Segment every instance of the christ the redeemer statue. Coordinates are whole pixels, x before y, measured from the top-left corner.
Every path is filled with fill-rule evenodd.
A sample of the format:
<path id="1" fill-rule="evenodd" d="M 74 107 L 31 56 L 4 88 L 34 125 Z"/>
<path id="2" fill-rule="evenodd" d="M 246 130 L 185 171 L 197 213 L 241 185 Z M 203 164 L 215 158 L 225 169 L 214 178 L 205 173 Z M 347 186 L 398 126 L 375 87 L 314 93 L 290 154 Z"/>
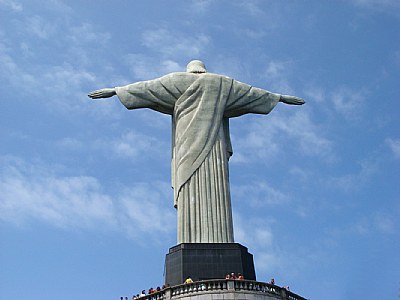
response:
<path id="1" fill-rule="evenodd" d="M 304 100 L 297 97 L 277 94 L 245 84 L 222 75 L 207 73 L 204 65 L 201 61 L 193 60 L 187 66 L 187 72 L 178 72 L 169 74 L 157 79 L 139 82 L 120 87 L 102 89 L 92 92 L 88 96 L 93 99 L 106 98 L 117 95 L 124 106 L 128 109 L 149 108 L 172 116 L 172 184 L 174 191 L 174 205 L 177 210 L 178 218 L 178 243 L 234 243 L 233 226 L 229 184 L 228 161 L 232 153 L 229 130 L 229 118 L 236 117 L 249 113 L 267 114 L 280 102 L 296 105 L 304 104 Z"/>

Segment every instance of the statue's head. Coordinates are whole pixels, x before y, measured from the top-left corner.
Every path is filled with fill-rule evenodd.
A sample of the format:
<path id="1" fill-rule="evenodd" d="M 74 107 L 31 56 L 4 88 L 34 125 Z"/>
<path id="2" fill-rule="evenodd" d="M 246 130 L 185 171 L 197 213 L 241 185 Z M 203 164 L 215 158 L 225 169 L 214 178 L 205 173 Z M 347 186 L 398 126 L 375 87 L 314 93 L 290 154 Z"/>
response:
<path id="1" fill-rule="evenodd" d="M 199 60 L 193 60 L 189 62 L 187 66 L 187 72 L 192 73 L 205 73 L 207 72 L 205 66 L 203 62 Z"/>

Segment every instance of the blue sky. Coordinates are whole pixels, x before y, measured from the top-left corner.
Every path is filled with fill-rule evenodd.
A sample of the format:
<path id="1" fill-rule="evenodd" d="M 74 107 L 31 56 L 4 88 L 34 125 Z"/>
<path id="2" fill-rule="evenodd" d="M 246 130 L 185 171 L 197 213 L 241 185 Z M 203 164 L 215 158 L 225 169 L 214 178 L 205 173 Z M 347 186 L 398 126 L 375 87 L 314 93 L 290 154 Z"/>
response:
<path id="1" fill-rule="evenodd" d="M 230 162 L 230 177 L 236 241 L 245 245 L 254 256 L 258 281 L 268 281 L 273 276 L 278 285 L 289 285 L 291 290 L 309 299 L 398 299 L 400 292 L 400 223 L 399 180 L 400 146 L 398 102 L 400 70 L 400 3 L 396 0 L 303 1 L 38 1 L 0 0 L 0 244 L 0 299 L 118 299 L 162 284 L 165 254 L 176 242 L 176 218 L 170 185 L 170 117 L 148 110 L 127 111 L 116 97 L 102 101 L 89 100 L 87 93 L 98 88 L 119 86 L 183 70 L 191 59 L 203 59 L 209 71 L 223 74 L 270 91 L 302 97 L 308 102 L 301 107 L 279 104 L 269 116 L 247 115 L 230 121 L 234 154 Z"/>

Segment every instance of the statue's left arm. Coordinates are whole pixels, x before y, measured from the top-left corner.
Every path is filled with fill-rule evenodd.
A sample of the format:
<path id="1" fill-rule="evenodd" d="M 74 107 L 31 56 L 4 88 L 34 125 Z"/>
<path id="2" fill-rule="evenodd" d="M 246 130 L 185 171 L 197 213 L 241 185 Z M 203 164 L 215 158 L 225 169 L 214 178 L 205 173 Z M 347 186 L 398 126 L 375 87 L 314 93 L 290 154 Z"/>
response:
<path id="1" fill-rule="evenodd" d="M 231 90 L 228 98 L 224 115 L 226 117 L 236 117 L 248 113 L 263 114 L 267 114 L 280 102 L 293 105 L 300 105 L 305 103 L 303 99 L 294 96 L 282 95 L 248 85 L 235 80 L 233 80 Z"/>

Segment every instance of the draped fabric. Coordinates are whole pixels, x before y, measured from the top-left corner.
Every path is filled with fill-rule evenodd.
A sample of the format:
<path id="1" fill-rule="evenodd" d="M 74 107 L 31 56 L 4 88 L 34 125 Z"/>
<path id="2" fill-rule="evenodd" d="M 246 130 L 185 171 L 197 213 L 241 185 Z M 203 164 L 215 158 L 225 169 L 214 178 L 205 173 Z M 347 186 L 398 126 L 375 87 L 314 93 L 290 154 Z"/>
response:
<path id="1" fill-rule="evenodd" d="M 275 106 L 279 100 L 280 95 L 250 86 L 227 77 L 215 74 L 172 73 L 157 79 L 140 82 L 116 88 L 117 95 L 121 101 L 128 109 L 149 108 L 164 113 L 172 115 L 173 127 L 172 154 L 172 185 L 174 189 L 174 205 L 177 209 L 178 217 L 178 243 L 202 242 L 207 243 L 215 243 L 234 242 L 233 233 L 232 214 L 229 187 L 228 160 L 232 152 L 230 139 L 228 118 L 235 117 L 248 113 L 268 114 Z"/>
<path id="2" fill-rule="evenodd" d="M 203 242 L 233 243 L 233 235 L 233 227 L 229 185 L 228 162 L 228 156 L 225 150 L 225 140 L 222 126 L 220 129 L 217 139 L 208 155 L 200 166 L 182 187 L 177 200 L 178 220 L 178 241 Z"/>

